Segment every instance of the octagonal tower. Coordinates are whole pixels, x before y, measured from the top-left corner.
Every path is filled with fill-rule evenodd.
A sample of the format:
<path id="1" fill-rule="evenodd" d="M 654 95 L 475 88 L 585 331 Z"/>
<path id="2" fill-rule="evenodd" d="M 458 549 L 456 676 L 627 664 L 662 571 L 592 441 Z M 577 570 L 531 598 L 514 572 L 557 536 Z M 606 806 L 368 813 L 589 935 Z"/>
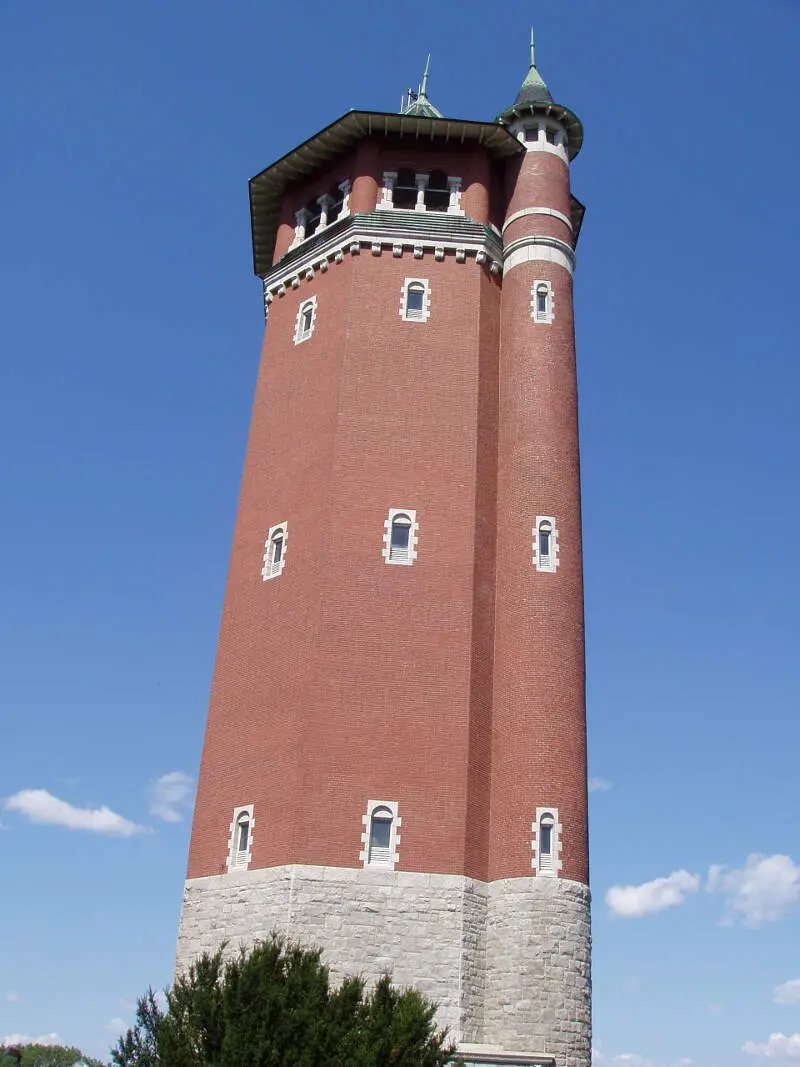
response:
<path id="1" fill-rule="evenodd" d="M 221 625 L 194 818 L 178 948 L 178 968 L 225 938 L 235 947 L 277 931 L 322 948 L 334 974 L 383 972 L 434 997 L 468 1063 L 589 1065 L 590 1053 L 589 928 L 581 537 L 572 291 L 574 250 L 584 210 L 570 193 L 569 165 L 581 146 L 581 123 L 551 97 L 532 60 L 515 104 L 493 122 L 445 119 L 427 97 L 428 74 L 398 114 L 351 111 L 256 176 L 250 183 L 255 271 L 263 280 L 267 319 Z"/>

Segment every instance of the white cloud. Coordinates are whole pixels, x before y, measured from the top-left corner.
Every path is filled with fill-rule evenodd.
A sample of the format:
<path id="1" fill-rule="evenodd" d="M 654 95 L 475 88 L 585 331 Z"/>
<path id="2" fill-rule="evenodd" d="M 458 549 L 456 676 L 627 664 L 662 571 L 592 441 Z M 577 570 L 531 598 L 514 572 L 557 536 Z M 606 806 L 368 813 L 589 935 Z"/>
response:
<path id="1" fill-rule="evenodd" d="M 175 771 L 163 775 L 149 785 L 150 805 L 150 813 L 168 822 L 175 822 L 182 821 L 183 817 L 182 809 L 190 808 L 193 794 L 193 780 L 187 773 Z"/>
<path id="2" fill-rule="evenodd" d="M 707 892 L 720 892 L 726 899 L 723 925 L 731 925 L 740 918 L 745 926 L 756 928 L 780 918 L 800 902 L 800 866 L 796 865 L 789 856 L 778 854 L 770 856 L 751 854 L 742 868 L 730 870 L 722 866 L 712 866 L 709 871 Z"/>
<path id="3" fill-rule="evenodd" d="M 592 777 L 588 779 L 588 792 L 600 792 L 612 789 L 613 783 L 606 779 L 601 777 Z"/>
<path id="4" fill-rule="evenodd" d="M 103 1028 L 103 1029 L 117 1034 L 128 1029 L 128 1025 L 124 1020 L 119 1017 L 113 1017 Z"/>
<path id="5" fill-rule="evenodd" d="M 126 837 L 144 832 L 145 828 L 124 818 L 105 806 L 97 809 L 79 808 L 59 799 L 42 789 L 28 789 L 15 794 L 5 801 L 5 810 L 20 812 L 35 823 L 57 825 L 72 829 L 78 829 L 99 833 Z"/>
<path id="6" fill-rule="evenodd" d="M 29 1044 L 46 1045 L 55 1045 L 59 1043 L 59 1035 L 52 1031 L 51 1033 L 38 1036 L 33 1036 L 16 1033 L 8 1035 L 0 1039 L 0 1046 L 16 1046 Z"/>
<path id="7" fill-rule="evenodd" d="M 5 996 L 5 1002 L 9 1004 L 21 1004 L 22 1000 L 16 992 L 12 990 L 8 992 Z"/>
<path id="8" fill-rule="evenodd" d="M 613 914 L 620 917 L 638 917 L 682 904 L 688 894 L 696 892 L 700 888 L 701 881 L 700 877 L 685 870 L 679 870 L 666 877 L 658 878 L 638 886 L 613 886 L 606 893 L 605 900 Z"/>
<path id="9" fill-rule="evenodd" d="M 781 984 L 777 986 L 773 989 L 773 1002 L 779 1004 L 793 1004 L 800 1003 L 800 979 L 794 979 Z"/>
<path id="10" fill-rule="evenodd" d="M 773 1058 L 781 1060 L 800 1060 L 800 1032 L 789 1036 L 779 1033 L 772 1033 L 767 1042 L 759 1043 L 748 1041 L 743 1047 L 743 1051 L 750 1055 L 766 1058 Z"/>
<path id="11" fill-rule="evenodd" d="M 599 1048 L 593 1046 L 591 1050 L 591 1059 L 593 1064 L 598 1063 L 605 1059 L 605 1056 Z"/>
<path id="12" fill-rule="evenodd" d="M 624 1065 L 624 1067 L 653 1067 L 654 1062 L 640 1055 L 631 1053 L 618 1054 L 614 1058 L 614 1062 L 618 1064 Z"/>

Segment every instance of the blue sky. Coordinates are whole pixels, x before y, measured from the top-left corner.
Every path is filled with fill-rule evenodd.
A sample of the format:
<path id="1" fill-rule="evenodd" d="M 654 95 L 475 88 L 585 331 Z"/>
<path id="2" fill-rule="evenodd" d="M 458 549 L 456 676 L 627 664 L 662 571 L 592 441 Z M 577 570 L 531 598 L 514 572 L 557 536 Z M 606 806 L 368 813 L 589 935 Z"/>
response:
<path id="1" fill-rule="evenodd" d="M 581 115 L 587 137 L 573 174 L 575 193 L 588 204 L 576 280 L 584 494 L 589 692 L 595 952 L 595 1046 L 602 1067 L 721 1067 L 800 1059 L 800 847 L 798 840 L 798 504 L 796 187 L 800 4 L 796 0 L 639 2 L 469 5 L 449 1 L 405 10 L 355 0 L 346 9 L 240 2 L 0 3 L 0 192 L 4 206 L 0 417 L 5 487 L 4 557 L 0 864 L 0 1036 L 53 1034 L 103 1056 L 140 991 L 170 979 L 188 838 L 188 824 L 262 327 L 260 285 L 251 275 L 247 178 L 350 107 L 394 110 L 432 51 L 431 99 L 448 115 L 484 120 L 509 104 L 526 71 L 528 22 L 537 20 L 538 63 L 557 99 Z"/>

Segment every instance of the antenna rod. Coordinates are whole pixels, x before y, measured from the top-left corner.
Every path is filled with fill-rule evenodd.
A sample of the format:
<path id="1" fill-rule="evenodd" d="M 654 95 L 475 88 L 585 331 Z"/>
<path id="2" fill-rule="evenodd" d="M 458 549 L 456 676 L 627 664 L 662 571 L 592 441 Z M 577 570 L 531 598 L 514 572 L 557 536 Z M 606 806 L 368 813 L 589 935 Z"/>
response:
<path id="1" fill-rule="evenodd" d="M 534 33 L 534 29 L 531 25 L 530 38 L 530 63 L 531 67 L 535 67 L 535 52 Z"/>

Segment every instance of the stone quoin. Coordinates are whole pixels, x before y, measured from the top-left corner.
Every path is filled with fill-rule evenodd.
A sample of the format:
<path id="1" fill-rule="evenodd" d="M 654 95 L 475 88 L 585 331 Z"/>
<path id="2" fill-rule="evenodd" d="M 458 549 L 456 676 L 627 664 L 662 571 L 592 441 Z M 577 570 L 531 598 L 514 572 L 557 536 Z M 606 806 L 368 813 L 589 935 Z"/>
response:
<path id="1" fill-rule="evenodd" d="M 514 103 L 490 123 L 445 118 L 428 97 L 428 73 L 396 114 L 352 110 L 250 180 L 255 273 L 263 280 L 266 325 L 228 575 L 196 801 L 178 944 L 177 969 L 226 939 L 234 950 L 276 931 L 322 949 L 335 977 L 359 972 L 371 981 L 384 972 L 434 998 L 467 1064 L 590 1065 L 591 1016 L 583 602 L 577 405 L 572 280 L 583 208 L 570 192 L 570 163 L 582 146 L 582 125 L 570 110 L 554 101 L 535 64 L 531 40 L 531 66 Z"/>

